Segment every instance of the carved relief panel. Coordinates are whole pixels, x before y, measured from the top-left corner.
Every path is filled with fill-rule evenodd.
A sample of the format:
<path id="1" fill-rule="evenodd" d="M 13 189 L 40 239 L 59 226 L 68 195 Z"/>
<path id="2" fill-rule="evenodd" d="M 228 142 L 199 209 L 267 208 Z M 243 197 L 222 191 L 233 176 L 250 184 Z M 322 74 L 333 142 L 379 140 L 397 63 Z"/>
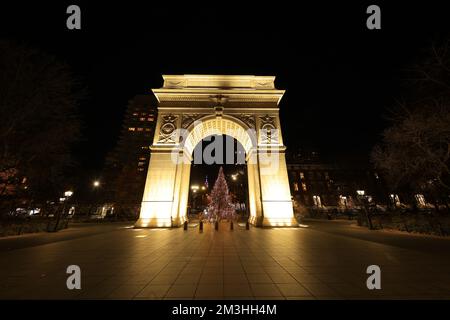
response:
<path id="1" fill-rule="evenodd" d="M 159 132 L 159 136 L 158 143 L 165 144 L 172 144 L 176 143 L 176 134 L 177 124 L 176 122 L 178 118 L 178 116 L 170 114 L 166 115 L 161 115 L 161 123 Z"/>
<path id="2" fill-rule="evenodd" d="M 263 144 L 278 144 L 279 142 L 278 132 L 279 132 L 277 125 L 276 116 L 266 114 L 266 115 L 259 117 L 260 123 L 260 129 L 259 127 L 260 135 L 260 143 Z"/>
<path id="3" fill-rule="evenodd" d="M 193 123 L 197 120 L 201 118 L 205 114 L 193 113 L 191 114 L 183 114 L 182 116 L 181 127 L 184 129 L 186 129 Z"/>
<path id="4" fill-rule="evenodd" d="M 246 114 L 242 113 L 243 114 L 232 115 L 239 119 L 243 122 L 250 128 L 256 129 L 255 118 L 254 116 L 250 114 Z"/>

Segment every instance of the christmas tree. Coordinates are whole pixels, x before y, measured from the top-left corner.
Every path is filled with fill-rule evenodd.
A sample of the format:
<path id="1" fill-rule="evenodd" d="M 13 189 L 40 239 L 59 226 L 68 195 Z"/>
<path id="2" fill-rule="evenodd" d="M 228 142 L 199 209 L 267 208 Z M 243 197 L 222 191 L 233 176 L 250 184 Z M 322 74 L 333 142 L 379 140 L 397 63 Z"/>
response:
<path id="1" fill-rule="evenodd" d="M 222 219 L 233 219 L 235 214 L 235 209 L 232 203 L 227 184 L 223 171 L 223 167 L 220 167 L 217 179 L 212 190 L 209 198 L 208 215 L 210 220 L 219 221 Z"/>

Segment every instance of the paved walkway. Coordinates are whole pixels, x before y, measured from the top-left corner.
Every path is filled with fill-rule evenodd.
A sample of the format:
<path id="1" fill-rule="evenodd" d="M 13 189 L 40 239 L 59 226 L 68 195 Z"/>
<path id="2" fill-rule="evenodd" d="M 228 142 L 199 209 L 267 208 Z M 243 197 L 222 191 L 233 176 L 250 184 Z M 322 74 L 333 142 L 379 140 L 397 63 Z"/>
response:
<path id="1" fill-rule="evenodd" d="M 352 236 L 352 228 L 348 227 L 346 233 L 342 231 L 337 232 L 331 223 L 322 228 L 313 222 L 309 228 L 271 229 L 246 228 L 236 225 L 232 232 L 227 225 L 221 225 L 219 232 L 207 224 L 203 233 L 192 227 L 187 231 L 181 229 L 134 229 L 123 226 L 95 226 L 78 237 L 67 237 L 60 241 L 14 249 L 10 244 L 9 250 L 0 251 L 0 299 L 65 299 L 73 298 L 92 299 L 96 298 L 117 299 L 344 299 L 379 298 L 398 299 L 433 298 L 450 299 L 450 252 L 427 252 L 398 247 L 392 241 L 387 244 Z M 73 264 L 80 266 L 82 273 L 82 290 L 68 290 L 66 286 L 66 267 Z M 366 267 L 373 264 L 380 265 L 382 290 L 368 290 L 366 286 Z M 408 241 L 422 243 L 422 237 L 410 236 Z M 371 233 L 360 228 L 359 233 Z"/>

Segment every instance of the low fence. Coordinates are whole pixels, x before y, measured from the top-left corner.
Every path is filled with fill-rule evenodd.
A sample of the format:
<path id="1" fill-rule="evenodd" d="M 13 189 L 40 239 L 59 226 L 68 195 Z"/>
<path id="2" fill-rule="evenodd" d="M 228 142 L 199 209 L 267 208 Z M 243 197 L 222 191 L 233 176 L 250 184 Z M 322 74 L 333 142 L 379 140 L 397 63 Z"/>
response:
<path id="1" fill-rule="evenodd" d="M 418 212 L 397 212 L 375 213 L 369 213 L 370 220 L 374 229 L 390 229 L 410 232 L 444 236 L 450 236 L 450 214 L 447 212 L 420 211 Z M 367 219 L 362 219 L 361 224 L 367 226 Z"/>
<path id="2" fill-rule="evenodd" d="M 36 217 L 31 218 L 13 219 L 6 219 L 0 220 L 0 237 L 8 236 L 19 235 L 27 233 L 48 232 L 54 232 L 68 227 L 68 219 L 59 219 L 54 218 Z"/>
<path id="3" fill-rule="evenodd" d="M 322 210 L 315 208 L 306 208 L 302 215 L 304 217 L 319 219 L 329 219 L 327 220 L 339 219 L 356 220 L 359 225 L 368 227 L 371 222 L 371 229 L 389 229 L 417 233 L 444 236 L 450 236 L 450 212 L 446 210 L 437 211 L 432 209 L 424 210 L 407 210 L 387 211 L 383 212 L 375 210 L 368 210 L 368 216 L 363 208 L 348 210 Z"/>

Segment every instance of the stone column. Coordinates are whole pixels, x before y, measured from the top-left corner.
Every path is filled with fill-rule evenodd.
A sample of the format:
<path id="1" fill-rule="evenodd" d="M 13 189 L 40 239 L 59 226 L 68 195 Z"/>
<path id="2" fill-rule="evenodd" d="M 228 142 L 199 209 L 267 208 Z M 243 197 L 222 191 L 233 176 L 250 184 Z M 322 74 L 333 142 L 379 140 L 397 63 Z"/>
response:
<path id="1" fill-rule="evenodd" d="M 299 226 L 294 216 L 287 171 L 285 159 L 285 155 L 283 150 L 271 150 L 270 153 L 258 151 L 259 161 L 258 160 L 261 185 L 263 216 L 262 226 Z"/>
<path id="2" fill-rule="evenodd" d="M 256 151 L 252 150 L 247 158 L 247 167 L 248 189 L 244 192 L 248 192 L 249 206 L 250 212 L 249 223 L 250 223 L 256 226 L 262 226 L 263 216 L 262 210 L 261 195 L 260 176 L 258 170 L 257 156 Z"/>
<path id="3" fill-rule="evenodd" d="M 141 208 L 139 220 L 135 224 L 136 227 L 172 227 L 172 208 L 174 204 L 175 186 L 175 181 L 177 173 L 177 164 L 172 161 L 172 154 L 171 150 L 152 150 L 147 176 Z"/>

